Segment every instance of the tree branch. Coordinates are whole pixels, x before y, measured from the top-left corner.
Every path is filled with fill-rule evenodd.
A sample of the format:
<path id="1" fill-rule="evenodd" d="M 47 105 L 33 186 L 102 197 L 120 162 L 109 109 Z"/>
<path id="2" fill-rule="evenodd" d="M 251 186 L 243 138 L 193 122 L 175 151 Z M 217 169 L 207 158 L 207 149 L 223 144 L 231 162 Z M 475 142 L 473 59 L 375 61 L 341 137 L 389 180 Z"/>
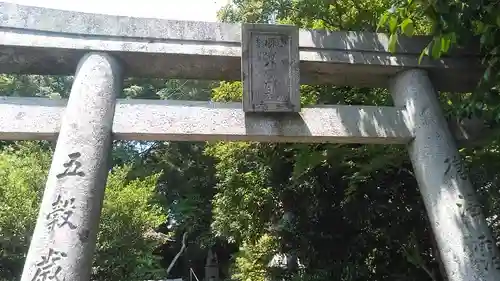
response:
<path id="1" fill-rule="evenodd" d="M 174 258 L 171 262 L 166 271 L 166 275 L 168 276 L 168 275 L 179 258 L 185 250 L 186 248 L 187 232 L 188 231 L 184 232 L 182 240 L 182 244 L 181 248 Z"/>

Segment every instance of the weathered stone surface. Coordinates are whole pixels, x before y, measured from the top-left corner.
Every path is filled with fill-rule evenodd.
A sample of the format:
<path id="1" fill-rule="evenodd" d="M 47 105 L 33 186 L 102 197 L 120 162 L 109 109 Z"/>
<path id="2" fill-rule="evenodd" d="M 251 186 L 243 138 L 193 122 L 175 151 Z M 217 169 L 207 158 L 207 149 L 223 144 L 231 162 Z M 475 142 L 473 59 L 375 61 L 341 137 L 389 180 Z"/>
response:
<path id="1" fill-rule="evenodd" d="M 290 142 L 387 143 L 407 143 L 411 138 L 410 130 L 404 123 L 400 109 L 390 107 L 358 106 L 346 106 L 340 105 L 303 108 L 300 113 L 262 114 L 245 114 L 241 108 L 241 103 L 218 103 L 191 101 L 150 100 L 117 100 L 113 129 L 114 138 L 122 140 L 163 140 L 186 141 L 220 140 L 233 141 Z M 22 98 L 5 98 L 0 98 L 0 120 L 11 120 L 10 122 L 0 122 L 0 139 L 14 140 L 19 139 L 52 139 L 58 133 L 60 120 L 59 115 L 63 112 L 64 102 L 39 98 L 28 99 Z M 37 109 L 31 105 L 35 103 L 42 105 Z M 13 120 L 11 116 L 24 116 Z M 31 118 L 37 118 L 35 122 Z"/>
<path id="2" fill-rule="evenodd" d="M 115 60 L 108 55 L 92 53 L 84 56 L 77 70 L 66 109 L 63 114 L 60 132 L 48 177 L 36 225 L 24 266 L 21 281 L 47 280 L 90 281 L 91 268 L 108 169 L 112 138 L 111 134 L 115 107 L 115 98 L 121 90 L 122 78 L 120 68 Z M 47 117 L 52 121 L 58 113 L 50 112 L 51 108 L 47 99 L 41 107 L 33 111 L 44 111 L 38 116 Z M 25 115 L 17 115 L 22 119 L 33 118 L 37 114 L 27 113 L 34 108 L 29 106 L 24 108 Z M 44 119 L 30 119 L 26 121 L 39 123 L 38 129 L 45 133 Z M 51 101 L 59 106 L 61 101 Z M 49 126 L 55 126 L 53 121 Z"/>
<path id="3" fill-rule="evenodd" d="M 31 98 L 25 97 L 21 98 L 7 97 L 0 96 L 0 139 L 5 140 L 35 140 L 39 139 L 48 140 L 52 140 L 56 139 L 60 128 L 61 118 L 68 100 L 54 100 L 42 98 Z"/>
<path id="4" fill-rule="evenodd" d="M 188 78 L 223 80 L 241 80 L 241 25 L 230 24 L 167 20 L 91 14 L 32 7 L 0 2 L 0 73 L 20 73 L 72 75 L 79 60 L 88 50 L 113 52 L 127 66 L 125 76 Z M 469 91 L 475 88 L 483 70 L 475 53 L 476 49 L 454 52 L 458 55 L 464 54 L 468 56 L 453 56 L 434 61 L 427 59 L 418 64 L 419 53 L 429 41 L 428 37 L 399 38 L 398 52 L 394 54 L 388 53 L 388 37 L 384 34 L 356 32 L 329 32 L 317 30 L 300 30 L 299 37 L 301 84 L 329 84 L 365 87 L 388 87 L 389 78 L 402 70 L 414 68 L 426 68 L 436 88 L 447 91 Z"/>
<path id="5" fill-rule="evenodd" d="M 298 39 L 298 28 L 294 26 L 261 24 L 242 24 L 242 73 L 243 95 L 243 108 L 245 112 L 300 112 L 300 96 L 299 91 L 300 83 Z"/>
<path id="6" fill-rule="evenodd" d="M 149 101 L 128 100 L 118 103 L 113 129 L 116 138 L 124 139 L 193 141 L 213 140 L 234 141 L 285 142 L 319 143 L 324 142 L 351 143 L 407 143 L 412 136 L 401 118 L 403 113 L 398 109 L 390 107 L 360 106 L 328 106 L 309 108 L 304 107 L 300 113 L 282 113 L 252 114 L 244 113 L 241 108 L 241 103 L 219 103 L 172 101 Z"/>
<path id="7" fill-rule="evenodd" d="M 336 111 L 344 119 L 354 119 L 351 124 L 363 124 L 371 130 L 363 129 L 364 135 L 352 130 L 345 130 L 343 134 L 336 131 L 327 131 L 331 128 L 342 128 L 337 119 L 324 120 L 329 126 L 309 129 L 312 143 L 324 140 L 332 142 L 384 142 L 380 139 L 385 134 L 373 133 L 376 127 L 384 128 L 386 136 L 392 136 L 395 140 L 387 140 L 392 143 L 406 143 L 411 137 L 410 129 L 405 125 L 392 127 L 383 120 L 399 120 L 402 113 L 400 109 L 382 108 L 380 115 L 388 117 L 375 119 L 372 126 L 365 117 L 363 122 L 358 118 L 363 110 L 369 112 L 374 107 L 354 106 L 334 106 L 318 108 L 304 107 L 300 115 L 302 120 L 293 118 L 287 123 L 272 115 L 264 116 L 246 115 L 242 112 L 240 103 L 223 103 L 137 100 L 118 100 L 117 103 L 113 129 L 115 138 L 125 140 L 173 140 L 180 141 L 203 140 L 245 140 L 286 142 L 307 141 L 302 134 L 304 124 L 313 124 L 314 120 L 320 116 L 334 115 Z M 66 100 L 53 100 L 37 98 L 0 97 L 0 140 L 27 140 L 40 139 L 51 140 L 57 137 Z M 448 125 L 461 145 L 475 144 L 492 133 L 499 134 L 493 129 L 486 129 L 478 119 L 473 122 L 457 122 L 454 118 Z M 280 133 L 290 128 L 298 128 L 286 135 Z M 276 128 L 282 124 L 289 124 L 281 129 Z M 130 128 L 132 122 L 140 127 Z M 178 127 L 172 125 L 177 123 L 185 125 Z"/>
<path id="8" fill-rule="evenodd" d="M 404 120 L 414 130 L 415 138 L 410 142 L 408 147 L 415 174 L 436 240 L 441 259 L 449 280 L 458 281 L 468 281 L 472 280 L 493 281 L 500 280 L 500 255 L 478 201 L 467 172 L 463 164 L 451 132 L 448 128 L 435 91 L 424 70 L 412 70 L 401 73 L 394 78 L 391 91 L 395 101 L 395 105 L 406 108 Z"/>

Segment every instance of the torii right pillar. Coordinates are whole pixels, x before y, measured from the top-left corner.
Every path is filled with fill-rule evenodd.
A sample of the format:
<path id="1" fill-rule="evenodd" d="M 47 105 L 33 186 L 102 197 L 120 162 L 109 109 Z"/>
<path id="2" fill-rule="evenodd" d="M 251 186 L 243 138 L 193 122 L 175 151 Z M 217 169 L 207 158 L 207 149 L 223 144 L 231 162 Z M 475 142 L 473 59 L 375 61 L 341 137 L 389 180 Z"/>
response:
<path id="1" fill-rule="evenodd" d="M 500 281 L 500 255 L 481 208 L 478 203 L 473 187 L 459 155 L 455 141 L 448 127 L 438 100 L 437 94 L 425 70 L 414 69 L 402 72 L 391 79 L 390 90 L 393 97 L 395 106 L 406 108 L 405 121 L 413 128 L 415 136 L 408 146 L 409 153 L 419 187 L 436 240 L 439 252 L 449 281 Z"/>

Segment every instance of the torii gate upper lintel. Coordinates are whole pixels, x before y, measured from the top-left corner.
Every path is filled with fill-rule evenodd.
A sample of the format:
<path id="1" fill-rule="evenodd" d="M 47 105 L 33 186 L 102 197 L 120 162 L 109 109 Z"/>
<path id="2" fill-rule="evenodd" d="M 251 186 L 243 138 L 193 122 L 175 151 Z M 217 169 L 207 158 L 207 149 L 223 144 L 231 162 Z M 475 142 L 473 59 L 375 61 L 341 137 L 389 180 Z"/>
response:
<path id="1" fill-rule="evenodd" d="M 290 26 L 190 22 L 87 14 L 11 4 L 0 2 L 0 73 L 60 74 L 76 76 L 68 101 L 28 98 L 0 98 L 0 139 L 49 139 L 58 136 L 57 143 L 32 241 L 27 256 L 21 281 L 53 279 L 83 281 L 89 280 L 109 162 L 110 145 L 113 138 L 152 140 L 226 140 L 300 142 L 377 143 L 396 143 L 408 145 L 409 153 L 446 272 L 450 280 L 466 281 L 475 280 L 500 281 L 500 256 L 484 217 L 476 201 L 470 179 L 462 167 L 453 135 L 438 103 L 436 90 L 469 91 L 475 86 L 482 70 L 476 57 L 455 55 L 438 61 L 427 60 L 418 65 L 418 57 L 425 38 L 401 38 L 397 54 L 389 54 L 387 35 L 371 33 L 306 31 Z M 214 103 L 208 102 L 117 100 L 124 76 L 134 76 L 237 80 L 243 80 L 244 103 Z M 298 85 L 302 83 L 347 85 L 370 87 L 389 87 L 396 107 L 354 106 L 320 106 L 300 108 Z"/>
<path id="2" fill-rule="evenodd" d="M 11 73 L 73 75 L 80 59 L 87 51 L 100 51 L 111 53 L 123 62 L 126 76 L 142 77 L 187 78 L 210 80 L 241 80 L 241 47 L 242 25 L 237 24 L 185 21 L 93 14 L 36 7 L 0 2 L 0 39 L 0 73 Z M 430 36 L 415 36 L 411 38 L 399 37 L 396 55 L 388 52 L 389 38 L 386 34 L 363 32 L 333 32 L 321 30 L 299 30 L 298 41 L 300 53 L 300 79 L 302 84 L 331 84 L 339 86 L 375 87 L 388 87 L 390 77 L 404 70 L 416 68 L 426 69 L 431 77 L 435 88 L 440 91 L 467 92 L 474 89 L 482 75 L 484 68 L 480 63 L 477 48 L 452 51 L 450 56 L 437 60 L 423 59 L 421 64 L 417 63 L 422 49 L 428 44 Z"/>

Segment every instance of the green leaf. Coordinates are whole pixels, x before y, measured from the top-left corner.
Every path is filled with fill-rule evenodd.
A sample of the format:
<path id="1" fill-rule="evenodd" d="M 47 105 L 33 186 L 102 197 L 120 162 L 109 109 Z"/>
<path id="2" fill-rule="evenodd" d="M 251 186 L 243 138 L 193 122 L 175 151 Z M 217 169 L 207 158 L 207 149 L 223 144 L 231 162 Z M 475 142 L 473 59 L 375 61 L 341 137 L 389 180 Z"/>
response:
<path id="1" fill-rule="evenodd" d="M 489 66 L 486 70 L 483 75 L 483 79 L 484 81 L 488 81 L 490 77 L 491 70 L 491 66 Z"/>
<path id="2" fill-rule="evenodd" d="M 409 37 L 413 36 L 414 32 L 414 27 L 413 22 L 412 20 L 407 18 L 407 19 L 404 20 L 401 25 L 401 29 L 404 34 Z"/>
<path id="3" fill-rule="evenodd" d="M 429 46 L 427 46 L 421 53 L 419 57 L 418 64 L 420 65 L 422 60 L 425 55 L 428 55 L 429 51 Z"/>
<path id="4" fill-rule="evenodd" d="M 384 13 L 381 17 L 377 26 L 377 30 L 385 25 L 388 19 L 389 15 L 386 13 Z"/>
<path id="5" fill-rule="evenodd" d="M 457 43 L 457 39 L 456 34 L 455 32 L 450 32 L 452 33 L 449 33 L 451 44 L 455 44 Z"/>
<path id="6" fill-rule="evenodd" d="M 389 50 L 391 53 L 395 53 L 396 51 L 396 44 L 398 40 L 398 34 L 395 33 L 390 35 L 388 46 Z"/>
<path id="7" fill-rule="evenodd" d="M 486 37 L 489 35 L 485 34 L 482 34 L 480 38 L 480 41 L 481 45 L 485 45 L 487 41 L 488 38 Z"/>
<path id="8" fill-rule="evenodd" d="M 443 53 L 447 53 L 450 48 L 451 44 L 451 40 L 449 35 L 441 37 L 441 50 Z"/>
<path id="9" fill-rule="evenodd" d="M 301 151 L 297 154 L 295 159 L 295 163 L 292 175 L 294 179 L 298 178 L 302 175 L 309 169 L 313 168 L 319 165 L 325 158 L 321 151 L 312 151 L 308 150 Z"/>
<path id="10" fill-rule="evenodd" d="M 500 26 L 500 15 L 497 15 L 496 19 L 496 23 L 499 28 Z"/>
<path id="11" fill-rule="evenodd" d="M 485 24 L 483 22 L 479 21 L 475 22 L 477 23 L 477 30 L 479 33 L 483 33 L 485 30 Z"/>
<path id="12" fill-rule="evenodd" d="M 395 16 L 391 16 L 390 20 L 389 21 L 389 30 L 391 34 L 395 33 L 397 28 L 397 18 Z"/>
<path id="13" fill-rule="evenodd" d="M 484 104 L 482 102 L 478 102 L 477 104 L 476 102 L 476 108 L 479 110 L 483 110 L 484 108 Z"/>
<path id="14" fill-rule="evenodd" d="M 433 41 L 431 53 L 431 56 L 435 59 L 439 58 L 441 54 L 441 50 L 440 37 L 435 37 Z"/>
<path id="15" fill-rule="evenodd" d="M 499 60 L 500 60 L 498 56 L 496 56 L 492 58 L 489 62 L 490 66 L 494 66 L 498 64 Z"/>

